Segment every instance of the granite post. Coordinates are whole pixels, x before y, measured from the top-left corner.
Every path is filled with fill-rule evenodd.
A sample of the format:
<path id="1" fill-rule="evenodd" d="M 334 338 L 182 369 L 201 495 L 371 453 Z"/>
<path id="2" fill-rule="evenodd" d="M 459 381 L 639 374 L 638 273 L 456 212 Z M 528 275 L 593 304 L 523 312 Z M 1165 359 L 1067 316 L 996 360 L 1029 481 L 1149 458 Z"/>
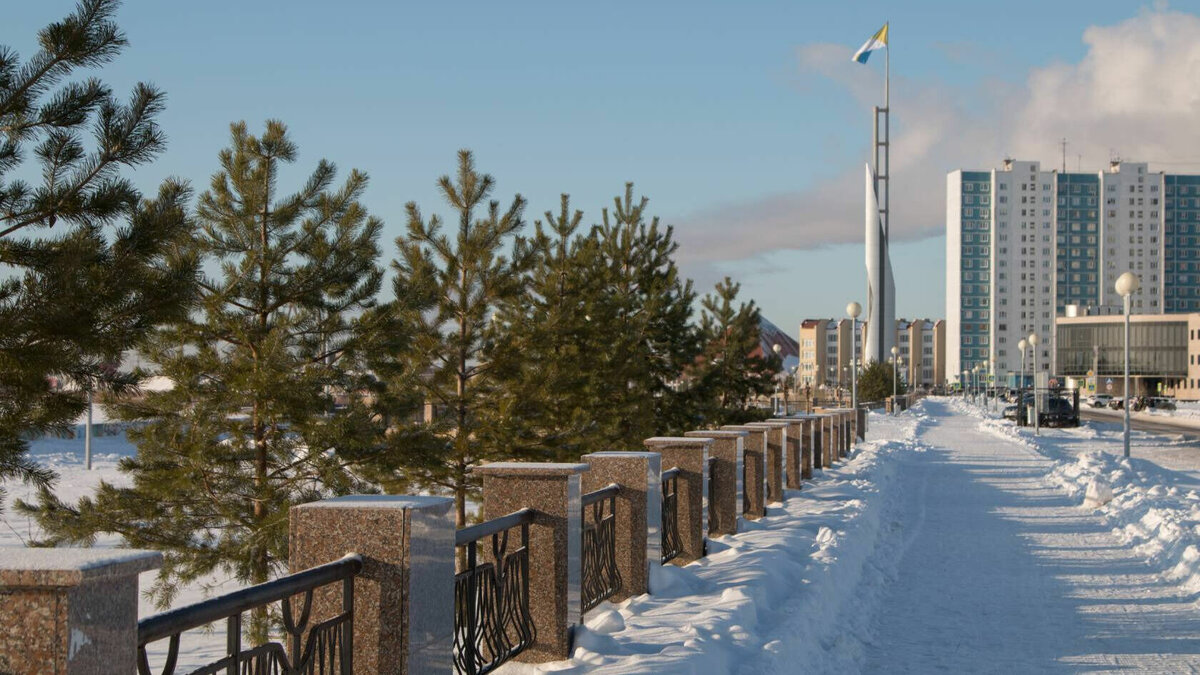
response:
<path id="1" fill-rule="evenodd" d="M 802 489 L 803 479 L 811 479 L 812 475 L 813 457 L 811 445 L 805 445 L 803 424 L 799 419 L 788 417 L 790 418 L 773 418 L 767 421 L 772 422 L 782 422 L 788 424 L 787 433 L 787 456 L 786 463 L 787 471 L 786 482 L 788 489 L 798 490 Z"/>
<path id="2" fill-rule="evenodd" d="M 831 466 L 838 460 L 839 456 L 835 435 L 836 419 L 832 409 L 824 408 L 817 408 L 816 413 L 820 418 L 819 426 L 821 439 L 820 438 L 822 453 L 824 456 L 826 466 Z"/>
<path id="3" fill-rule="evenodd" d="M 0 549 L 0 673 L 52 673 L 69 675 L 137 672 L 138 573 L 162 566 L 162 555 L 157 552 L 129 549 L 11 548 Z"/>
<path id="4" fill-rule="evenodd" d="M 789 425 L 783 422 L 760 422 L 747 425 L 753 427 L 762 427 L 768 430 L 765 456 L 766 472 L 766 503 L 782 503 L 784 499 L 783 487 L 784 463 L 784 453 L 787 440 L 787 429 Z"/>
<path id="5" fill-rule="evenodd" d="M 569 658 L 573 626 L 579 623 L 581 616 L 581 577 L 582 573 L 581 542 L 581 474 L 588 470 L 588 465 L 581 463 L 543 463 L 499 462 L 476 467 L 473 472 L 483 477 L 483 514 L 486 519 L 493 519 L 527 507 L 535 511 L 534 519 L 529 528 L 529 608 L 536 630 L 536 638 L 533 644 L 515 658 L 525 662 L 543 662 Z"/>
<path id="6" fill-rule="evenodd" d="M 742 431 L 749 433 L 744 439 L 743 458 L 743 516 L 750 520 L 757 520 L 765 515 L 765 453 L 769 429 L 754 425 L 726 425 L 721 430 Z"/>
<path id="7" fill-rule="evenodd" d="M 860 407 L 857 412 L 857 427 L 858 432 L 857 435 L 858 440 L 865 440 L 865 435 L 867 431 L 868 410 L 864 407 Z"/>
<path id="8" fill-rule="evenodd" d="M 361 555 L 364 566 L 354 582 L 354 667 L 359 672 L 406 674 L 451 670 L 454 628 L 455 523 L 454 501 L 448 497 L 372 495 L 350 495 L 294 506 L 289 513 L 289 566 L 293 573 L 337 560 L 349 553 Z M 314 592 L 311 625 L 337 615 L 342 611 L 342 584 L 330 584 Z"/>
<path id="9" fill-rule="evenodd" d="M 736 534 L 738 530 L 738 520 L 742 513 L 744 441 L 749 432 L 741 431 L 697 430 L 684 433 L 686 437 L 710 438 L 715 442 L 710 450 L 710 456 L 715 458 L 713 475 L 710 479 L 711 510 L 708 534 L 714 536 Z"/>
<path id="10" fill-rule="evenodd" d="M 615 513 L 616 555 L 617 568 L 622 580 L 621 589 L 609 599 L 614 602 L 649 592 L 650 567 L 660 565 L 662 544 L 661 537 L 661 455 L 656 452 L 601 452 L 584 455 L 581 459 L 591 467 L 583 476 L 582 489 L 585 494 L 615 483 L 620 486 Z"/>
<path id="11" fill-rule="evenodd" d="M 705 539 L 708 529 L 707 517 L 708 511 L 707 495 L 708 491 L 706 467 L 713 440 L 705 438 L 667 437 L 655 437 L 644 440 L 645 447 L 662 455 L 661 464 L 664 471 L 678 467 L 680 473 L 677 483 L 677 524 L 680 540 L 680 553 L 671 561 L 675 564 L 683 565 L 703 557 L 705 553 Z"/>

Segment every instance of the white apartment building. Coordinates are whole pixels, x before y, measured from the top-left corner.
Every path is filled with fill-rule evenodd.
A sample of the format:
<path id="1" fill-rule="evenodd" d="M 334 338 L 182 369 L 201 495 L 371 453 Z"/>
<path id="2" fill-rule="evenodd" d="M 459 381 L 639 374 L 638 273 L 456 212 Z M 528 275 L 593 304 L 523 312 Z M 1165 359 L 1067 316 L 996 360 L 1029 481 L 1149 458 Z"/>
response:
<path id="1" fill-rule="evenodd" d="M 1092 173 L 1064 173 L 1042 170 L 1038 162 L 1006 160 L 1002 168 L 989 171 L 953 171 L 947 175 L 947 304 L 946 377 L 954 382 L 963 371 L 979 366 L 997 374 L 999 381 L 1014 382 L 1023 365 L 1018 341 L 1036 331 L 1040 339 L 1036 356 L 1039 372 L 1055 372 L 1054 318 L 1068 305 L 1103 307 L 1122 303 L 1112 287 L 1118 275 L 1131 270 L 1140 276 L 1140 288 L 1132 300 L 1135 313 L 1185 312 L 1200 309 L 1200 250 L 1197 232 L 1200 222 L 1200 177 L 1150 173 L 1146 163 L 1112 162 L 1108 171 Z M 1033 353 L 1027 349 L 1025 373 L 1031 373 Z"/>

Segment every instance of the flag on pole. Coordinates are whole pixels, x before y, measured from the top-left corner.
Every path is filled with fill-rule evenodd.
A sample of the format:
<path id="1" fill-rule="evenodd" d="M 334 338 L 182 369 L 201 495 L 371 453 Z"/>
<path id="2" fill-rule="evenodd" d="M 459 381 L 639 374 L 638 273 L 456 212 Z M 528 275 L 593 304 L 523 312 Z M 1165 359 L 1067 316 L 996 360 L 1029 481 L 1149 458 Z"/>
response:
<path id="1" fill-rule="evenodd" d="M 886 24 L 869 39 L 863 45 L 853 56 L 852 60 L 863 64 L 867 63 L 870 53 L 873 51 L 886 48 L 888 37 L 888 24 Z"/>

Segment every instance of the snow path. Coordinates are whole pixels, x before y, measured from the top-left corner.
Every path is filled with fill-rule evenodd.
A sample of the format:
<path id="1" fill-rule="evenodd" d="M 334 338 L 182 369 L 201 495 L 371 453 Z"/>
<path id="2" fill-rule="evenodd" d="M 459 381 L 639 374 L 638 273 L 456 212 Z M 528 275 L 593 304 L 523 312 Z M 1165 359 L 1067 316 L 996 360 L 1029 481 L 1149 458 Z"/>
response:
<path id="1" fill-rule="evenodd" d="M 1076 672 L 1092 670 L 1135 670 L 1141 672 L 1200 672 L 1200 614 L 1193 599 L 1162 580 L 1130 547 L 1122 545 L 1102 519 L 1044 479 L 1055 463 L 1019 443 L 979 429 L 979 419 L 955 413 L 946 402 L 925 401 L 925 410 L 934 418 L 922 427 L 919 439 L 929 450 L 902 457 L 901 481 L 883 519 L 897 530 L 869 562 L 880 571 L 873 589 L 869 583 L 856 592 L 867 602 L 875 599 L 862 666 L 865 672 Z"/>

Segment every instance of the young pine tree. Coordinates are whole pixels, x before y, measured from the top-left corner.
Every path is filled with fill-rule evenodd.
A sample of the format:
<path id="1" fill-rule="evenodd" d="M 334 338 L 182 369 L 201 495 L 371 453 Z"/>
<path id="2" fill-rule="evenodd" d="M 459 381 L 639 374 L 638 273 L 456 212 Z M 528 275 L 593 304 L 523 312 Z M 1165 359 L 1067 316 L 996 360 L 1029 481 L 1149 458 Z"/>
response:
<path id="1" fill-rule="evenodd" d="M 645 196 L 634 202 L 632 183 L 627 183 L 623 199 L 616 196 L 613 210 L 604 209 L 602 225 L 594 226 L 580 255 L 581 264 L 589 265 L 601 290 L 589 314 L 600 332 L 585 366 L 593 370 L 592 398 L 596 412 L 596 429 L 592 436 L 603 450 L 638 448 L 645 437 L 694 429 L 698 419 L 692 405 L 693 393 L 680 385 L 684 370 L 691 365 L 698 353 L 697 329 L 689 322 L 694 294 L 691 281 L 683 279 L 672 257 L 677 249 L 671 226 L 662 229 L 656 216 L 647 221 Z"/>
<path id="2" fill-rule="evenodd" d="M 523 453 L 563 461 L 578 461 L 579 455 L 593 450 L 589 436 L 604 405 L 592 394 L 596 365 L 592 360 L 601 332 L 591 316 L 600 290 L 594 271 L 584 260 L 590 243 L 577 233 L 584 213 L 571 210 L 568 196 L 563 194 L 558 215 L 545 211 L 545 221 L 535 221 L 535 234 L 530 242 L 532 257 L 526 292 L 515 296 L 497 308 L 496 323 L 503 327 L 486 354 L 495 402 L 480 433 L 491 445 L 512 447 Z"/>
<path id="3" fill-rule="evenodd" d="M 297 150 L 281 122 L 269 121 L 262 137 L 249 134 L 244 123 L 232 124 L 232 146 L 220 153 L 220 167 L 198 204 L 193 248 L 216 272 L 202 281 L 201 310 L 158 331 L 145 353 L 175 384 L 174 390 L 148 394 L 144 403 L 123 407 L 125 417 L 146 420 L 146 427 L 130 434 L 138 446 L 138 456 L 123 460 L 119 468 L 132 480 L 129 488 L 102 483 L 94 496 L 66 506 L 45 491 L 35 513 L 49 536 L 46 543 L 88 542 L 98 533 L 119 533 L 130 546 L 163 550 L 166 559 L 153 593 L 165 604 L 180 585 L 219 570 L 244 583 L 263 583 L 286 564 L 288 511 L 292 505 L 364 488 L 347 469 L 377 446 L 384 430 L 358 394 L 370 385 L 361 369 L 361 344 L 371 338 L 359 316 L 373 304 L 381 283 L 378 240 L 382 223 L 359 203 L 368 177 L 354 170 L 340 187 L 334 187 L 335 167 L 323 159 L 297 193 L 284 194 L 278 184 L 281 167 L 296 160 Z M 249 635 L 257 642 L 266 636 L 265 614 L 255 615 Z"/>
<path id="4" fill-rule="evenodd" d="M 196 261 L 178 252 L 178 243 L 187 233 L 185 186 L 167 181 L 155 199 L 143 201 L 121 170 L 150 162 L 166 144 L 154 118 L 163 107 L 164 95 L 149 85 L 137 84 L 128 103 L 120 103 L 99 79 L 67 82 L 74 72 L 106 65 L 127 43 L 113 18 L 118 3 L 114 0 L 83 0 L 72 14 L 38 32 L 38 51 L 24 63 L 10 48 L 0 45 L 0 482 L 14 477 L 46 487 L 54 474 L 29 460 L 23 433 L 63 432 L 86 408 L 88 391 L 126 392 L 137 380 L 112 366 L 158 323 L 184 316 L 195 295 Z"/>
<path id="5" fill-rule="evenodd" d="M 727 277 L 715 286 L 715 293 L 706 295 L 701 302 L 700 330 L 705 344 L 703 362 L 700 367 L 699 388 L 703 391 L 709 410 L 708 416 L 711 423 L 722 424 L 738 419 L 747 402 L 754 396 L 769 393 L 774 385 L 773 379 L 780 366 L 779 357 L 771 352 L 764 355 L 760 342 L 760 328 L 761 312 L 754 302 L 736 304 L 740 286 Z"/>
<path id="6" fill-rule="evenodd" d="M 397 239 L 399 256 L 394 265 L 395 308 L 402 322 L 414 329 L 414 338 L 401 356 L 409 372 L 418 373 L 426 402 L 437 410 L 428 430 L 437 438 L 434 443 L 420 443 L 392 457 L 392 473 L 405 484 L 451 492 L 455 498 L 457 526 L 466 525 L 466 501 L 475 484 L 468 470 L 483 461 L 510 458 L 520 450 L 489 443 L 480 432 L 495 401 L 485 350 L 502 328 L 492 315 L 498 306 L 515 302 L 524 291 L 530 255 L 527 245 L 516 235 L 524 224 L 522 217 L 525 201 L 517 194 L 504 211 L 497 200 L 488 200 L 495 186 L 492 176 L 477 172 L 470 151 L 460 151 L 457 177 L 443 176 L 437 183 L 446 202 L 455 213 L 456 228 L 445 234 L 441 217 L 425 218 L 415 203 L 408 203 L 408 234 Z"/>

